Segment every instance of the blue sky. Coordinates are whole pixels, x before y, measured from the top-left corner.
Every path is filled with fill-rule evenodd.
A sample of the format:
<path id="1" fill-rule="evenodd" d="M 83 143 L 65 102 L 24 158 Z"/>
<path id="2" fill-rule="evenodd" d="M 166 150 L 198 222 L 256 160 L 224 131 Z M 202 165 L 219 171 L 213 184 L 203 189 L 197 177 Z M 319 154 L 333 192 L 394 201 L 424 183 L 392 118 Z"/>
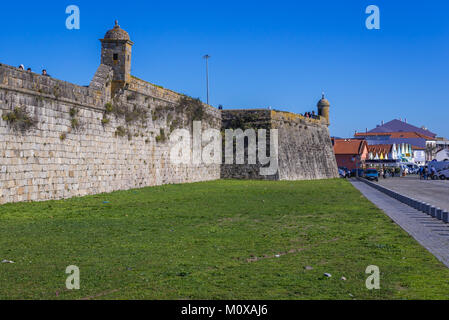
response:
<path id="1" fill-rule="evenodd" d="M 133 48 L 132 74 L 147 81 L 205 100 L 206 96 L 204 54 L 210 54 L 210 103 L 215 106 L 221 104 L 226 108 L 253 108 L 270 106 L 277 109 L 301 113 L 314 108 L 323 90 L 331 103 L 331 135 L 351 137 L 355 130 L 361 131 L 394 118 L 407 118 L 408 122 L 419 126 L 424 125 L 439 135 L 449 137 L 449 18 L 449 0 L 415 1 L 396 0 L 298 1 L 194 1 L 73 1 L 36 1 L 4 2 L 0 12 L 1 35 L 0 42 L 0 63 L 17 66 L 22 63 L 36 71 L 46 68 L 51 76 L 81 85 L 89 83 L 100 61 L 100 40 L 117 18 L 122 28 L 128 31 L 135 44 Z M 81 30 L 65 29 L 65 8 L 72 4 L 78 5 L 81 12 Z M 380 8 L 380 30 L 367 30 L 365 26 L 365 8 L 372 3 Z"/>

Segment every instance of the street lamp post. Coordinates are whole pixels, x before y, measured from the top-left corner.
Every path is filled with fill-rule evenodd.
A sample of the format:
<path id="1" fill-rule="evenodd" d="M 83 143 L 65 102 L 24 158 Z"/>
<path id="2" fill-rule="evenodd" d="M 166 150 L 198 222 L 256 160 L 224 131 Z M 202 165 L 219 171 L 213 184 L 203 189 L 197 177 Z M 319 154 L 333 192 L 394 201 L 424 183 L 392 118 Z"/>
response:
<path id="1" fill-rule="evenodd" d="M 202 57 L 206 60 L 206 77 L 207 93 L 207 104 L 209 104 L 209 88 L 208 71 L 208 59 L 211 57 L 207 54 Z"/>

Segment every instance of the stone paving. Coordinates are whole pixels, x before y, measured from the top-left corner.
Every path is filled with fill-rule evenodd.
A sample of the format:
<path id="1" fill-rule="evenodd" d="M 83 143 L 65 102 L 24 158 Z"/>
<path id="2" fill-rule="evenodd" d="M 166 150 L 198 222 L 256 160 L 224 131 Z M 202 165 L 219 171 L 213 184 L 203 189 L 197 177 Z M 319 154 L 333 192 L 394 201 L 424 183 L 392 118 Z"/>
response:
<path id="1" fill-rule="evenodd" d="M 449 267 L 449 225 L 398 201 L 371 187 L 363 182 L 351 179 L 351 183 L 368 199 L 379 208 L 382 210 L 396 223 L 416 240 L 439 260 Z"/>
<path id="2" fill-rule="evenodd" d="M 420 180 L 418 176 L 412 175 L 407 177 L 395 178 L 379 179 L 379 184 L 389 189 L 410 197 L 430 204 L 449 212 L 449 180 Z"/>

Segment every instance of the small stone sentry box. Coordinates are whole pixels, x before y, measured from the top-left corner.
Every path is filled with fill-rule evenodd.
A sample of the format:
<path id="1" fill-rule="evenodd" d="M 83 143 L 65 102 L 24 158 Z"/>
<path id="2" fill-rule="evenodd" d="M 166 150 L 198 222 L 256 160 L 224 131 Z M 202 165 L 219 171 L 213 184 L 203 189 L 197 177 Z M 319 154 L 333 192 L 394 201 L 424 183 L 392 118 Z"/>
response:
<path id="1" fill-rule="evenodd" d="M 328 100 L 324 98 L 324 94 L 323 92 L 322 97 L 318 102 L 317 105 L 318 111 L 318 115 L 325 118 L 328 126 L 330 123 L 329 112 L 330 104 Z"/>
<path id="2" fill-rule="evenodd" d="M 133 43 L 130 39 L 129 34 L 118 25 L 118 21 L 116 19 L 114 28 L 106 32 L 104 39 L 100 39 L 102 45 L 101 54 L 101 64 L 109 66 L 113 68 L 113 87 L 122 86 L 126 83 L 129 83 L 131 78 L 131 54 Z"/>

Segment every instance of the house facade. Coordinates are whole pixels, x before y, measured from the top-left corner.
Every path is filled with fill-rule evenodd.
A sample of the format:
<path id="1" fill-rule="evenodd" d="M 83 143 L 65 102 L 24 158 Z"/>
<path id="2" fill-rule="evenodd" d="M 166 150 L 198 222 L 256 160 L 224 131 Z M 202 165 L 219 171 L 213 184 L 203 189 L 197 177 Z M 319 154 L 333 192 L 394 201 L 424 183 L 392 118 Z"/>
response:
<path id="1" fill-rule="evenodd" d="M 355 132 L 355 138 L 366 140 L 368 146 L 383 146 L 381 147 L 372 147 L 372 151 L 391 145 L 391 152 L 390 160 L 394 160 L 422 165 L 427 161 L 434 159 L 436 150 L 436 134 L 422 127 L 420 128 L 407 123 L 408 122 L 396 119 L 389 122 L 382 124 L 371 130 L 364 132 Z M 376 159 L 376 153 L 373 151 L 372 160 L 380 160 L 381 157 L 386 157 L 385 152 L 377 153 L 378 159 Z"/>
<path id="2" fill-rule="evenodd" d="M 332 142 L 337 163 L 338 167 L 345 167 L 350 170 L 361 168 L 365 167 L 365 163 L 368 158 L 368 146 L 365 140 L 357 139 L 339 139 L 333 138 Z"/>

